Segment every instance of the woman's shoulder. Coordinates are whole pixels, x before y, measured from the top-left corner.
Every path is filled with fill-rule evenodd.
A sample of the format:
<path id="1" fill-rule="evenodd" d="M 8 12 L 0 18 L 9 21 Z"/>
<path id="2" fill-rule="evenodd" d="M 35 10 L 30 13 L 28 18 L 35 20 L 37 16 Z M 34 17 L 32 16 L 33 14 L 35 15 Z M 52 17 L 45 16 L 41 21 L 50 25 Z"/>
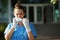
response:
<path id="1" fill-rule="evenodd" d="M 32 28 L 36 27 L 35 26 L 35 24 L 34 24 L 30 22 L 29 21 L 29 26 Z"/>
<path id="2" fill-rule="evenodd" d="M 29 22 L 29 25 L 35 25 L 33 23 Z"/>
<path id="3" fill-rule="evenodd" d="M 8 23 L 7 27 L 11 27 L 13 24 L 12 23 Z"/>
<path id="4" fill-rule="evenodd" d="M 14 23 L 8 23 L 8 25 L 12 25 Z"/>

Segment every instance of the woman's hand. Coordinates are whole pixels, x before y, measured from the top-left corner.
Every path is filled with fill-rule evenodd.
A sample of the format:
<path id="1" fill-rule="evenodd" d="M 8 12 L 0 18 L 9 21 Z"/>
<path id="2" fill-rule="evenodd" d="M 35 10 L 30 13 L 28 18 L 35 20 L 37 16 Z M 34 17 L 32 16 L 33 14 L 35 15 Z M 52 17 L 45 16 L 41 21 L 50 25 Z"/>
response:
<path id="1" fill-rule="evenodd" d="M 26 29 L 27 33 L 31 31 L 31 30 L 29 26 L 29 20 L 27 18 L 23 18 L 22 23 L 23 21 L 23 24 Z"/>
<path id="2" fill-rule="evenodd" d="M 20 18 L 13 18 L 13 28 L 15 28 L 17 24 L 22 25 L 22 19 Z"/>
<path id="3" fill-rule="evenodd" d="M 13 27 L 11 28 L 15 28 L 17 23 L 18 23 L 16 20 L 16 18 L 13 18 Z"/>
<path id="4" fill-rule="evenodd" d="M 22 23 L 23 21 L 23 24 L 26 29 L 28 36 L 29 40 L 34 40 L 34 37 L 31 31 L 29 24 L 29 20 L 27 18 L 23 18 Z"/>

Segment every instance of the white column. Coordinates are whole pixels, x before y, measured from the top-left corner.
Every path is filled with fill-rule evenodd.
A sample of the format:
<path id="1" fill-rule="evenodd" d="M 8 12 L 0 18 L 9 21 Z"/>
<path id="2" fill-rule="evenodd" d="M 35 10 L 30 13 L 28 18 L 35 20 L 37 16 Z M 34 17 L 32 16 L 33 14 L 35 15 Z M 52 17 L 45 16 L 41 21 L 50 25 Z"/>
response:
<path id="1" fill-rule="evenodd" d="M 29 6 L 26 6 L 26 16 L 29 20 Z"/>
<path id="2" fill-rule="evenodd" d="M 60 0 L 58 0 L 59 10 L 59 23 L 60 21 Z"/>
<path id="3" fill-rule="evenodd" d="M 53 4 L 53 23 L 55 23 L 55 6 Z"/>
<path id="4" fill-rule="evenodd" d="M 37 6 L 34 6 L 34 23 L 37 23 Z"/>
<path id="5" fill-rule="evenodd" d="M 8 18 L 10 23 L 11 21 L 11 0 L 8 0 L 8 13 L 9 17 Z"/>
<path id="6" fill-rule="evenodd" d="M 42 8 L 42 23 L 44 23 L 44 6 L 40 7 Z"/>

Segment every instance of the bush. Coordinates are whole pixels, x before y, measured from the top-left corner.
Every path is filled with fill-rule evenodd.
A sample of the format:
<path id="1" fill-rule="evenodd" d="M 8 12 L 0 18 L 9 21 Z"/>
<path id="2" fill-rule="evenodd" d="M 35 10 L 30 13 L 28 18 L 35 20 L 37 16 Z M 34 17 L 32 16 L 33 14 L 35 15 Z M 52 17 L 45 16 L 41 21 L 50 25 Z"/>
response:
<path id="1" fill-rule="evenodd" d="M 0 40 L 6 40 L 4 38 L 4 34 L 3 34 L 5 29 L 7 25 L 7 23 L 0 23 Z"/>
<path id="2" fill-rule="evenodd" d="M 7 23 L 0 23 L 0 32 L 3 32 L 5 29 L 7 25 Z"/>

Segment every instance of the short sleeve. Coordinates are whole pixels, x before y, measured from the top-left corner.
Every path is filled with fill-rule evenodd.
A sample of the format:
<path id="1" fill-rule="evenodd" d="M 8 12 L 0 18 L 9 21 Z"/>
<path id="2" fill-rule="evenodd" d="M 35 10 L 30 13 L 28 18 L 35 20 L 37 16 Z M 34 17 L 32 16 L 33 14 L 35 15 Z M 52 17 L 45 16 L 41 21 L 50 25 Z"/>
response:
<path id="1" fill-rule="evenodd" d="M 8 31 L 9 31 L 11 27 L 11 23 L 9 23 L 4 32 L 5 35 Z"/>
<path id="2" fill-rule="evenodd" d="M 37 36 L 37 34 L 33 24 L 30 23 L 30 25 L 31 31 L 34 37 L 36 38 Z"/>

